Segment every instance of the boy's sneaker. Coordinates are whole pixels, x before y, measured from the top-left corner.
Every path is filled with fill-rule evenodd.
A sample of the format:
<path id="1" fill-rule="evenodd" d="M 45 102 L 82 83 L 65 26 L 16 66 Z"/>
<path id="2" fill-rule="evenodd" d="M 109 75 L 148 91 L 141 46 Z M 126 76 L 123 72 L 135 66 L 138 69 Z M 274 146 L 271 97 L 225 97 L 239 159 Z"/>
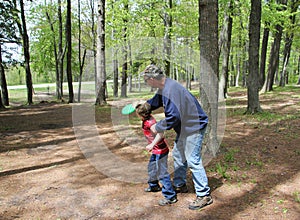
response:
<path id="1" fill-rule="evenodd" d="M 184 185 L 178 187 L 174 186 L 173 187 L 176 193 L 187 193 L 188 191 L 187 185 L 186 184 L 182 184 Z"/>
<path id="2" fill-rule="evenodd" d="M 145 190 L 143 191 L 148 192 L 157 192 L 162 190 L 160 186 L 154 186 L 156 187 L 151 187 L 145 188 Z"/>
<path id="3" fill-rule="evenodd" d="M 189 209 L 194 210 L 200 209 L 201 208 L 207 205 L 209 205 L 213 203 L 213 199 L 212 199 L 211 195 L 207 195 L 209 196 L 202 196 L 204 197 L 197 196 L 196 200 L 189 205 Z"/>
<path id="4" fill-rule="evenodd" d="M 165 198 L 161 200 L 160 199 L 159 204 L 160 206 L 164 206 L 175 203 L 178 201 L 176 196 L 172 197 L 174 198 L 168 199 Z"/>

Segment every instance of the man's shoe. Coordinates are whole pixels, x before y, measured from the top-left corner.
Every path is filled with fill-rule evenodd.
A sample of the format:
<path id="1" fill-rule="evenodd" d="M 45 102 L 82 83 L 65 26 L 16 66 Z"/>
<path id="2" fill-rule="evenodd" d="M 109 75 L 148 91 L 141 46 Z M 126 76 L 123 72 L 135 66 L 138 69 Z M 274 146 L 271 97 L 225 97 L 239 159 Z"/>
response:
<path id="1" fill-rule="evenodd" d="M 182 184 L 184 185 L 178 187 L 174 186 L 174 189 L 176 193 L 187 193 L 188 191 L 187 185 L 186 184 Z"/>
<path id="2" fill-rule="evenodd" d="M 213 203 L 213 199 L 212 199 L 211 195 L 209 195 L 207 196 L 201 197 L 197 196 L 196 200 L 189 205 L 189 209 L 194 210 L 200 209 L 205 206 L 208 205 L 212 204 Z"/>
<path id="3" fill-rule="evenodd" d="M 148 192 L 156 192 L 161 191 L 161 187 L 159 186 L 154 186 L 156 187 L 151 187 L 145 188 L 145 190 L 143 191 Z"/>
<path id="4" fill-rule="evenodd" d="M 168 199 L 165 198 L 161 200 L 160 199 L 159 204 L 160 206 L 164 206 L 175 203 L 178 201 L 176 196 L 172 197 L 174 198 Z"/>

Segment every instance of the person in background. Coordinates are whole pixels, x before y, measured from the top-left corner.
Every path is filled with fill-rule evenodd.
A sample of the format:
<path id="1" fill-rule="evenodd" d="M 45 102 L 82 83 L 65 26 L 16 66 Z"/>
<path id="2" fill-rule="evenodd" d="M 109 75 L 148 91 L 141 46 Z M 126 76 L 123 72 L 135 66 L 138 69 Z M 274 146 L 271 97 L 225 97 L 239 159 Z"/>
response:
<path id="1" fill-rule="evenodd" d="M 170 176 L 168 172 L 168 160 L 169 148 L 164 136 L 163 132 L 153 133 L 150 128 L 156 124 L 156 120 L 151 114 L 151 107 L 147 102 L 143 104 L 138 104 L 136 107 L 136 112 L 137 116 L 141 118 L 142 122 L 142 128 L 144 135 L 148 141 L 148 145 L 146 147 L 147 151 L 152 152 L 148 165 L 148 174 L 149 178 L 148 181 L 149 187 L 144 190 L 147 192 L 156 192 L 162 190 L 163 197 L 165 198 L 159 201 L 159 205 L 164 206 L 170 204 L 177 203 L 177 198 L 176 193 L 173 188 Z M 162 189 L 159 184 L 159 180 L 162 183 Z"/>
<path id="2" fill-rule="evenodd" d="M 158 88 L 158 90 L 152 98 L 146 101 L 151 105 L 151 111 L 162 107 L 164 108 L 165 118 L 153 125 L 152 124 L 151 130 L 155 133 L 161 133 L 167 130 L 173 129 L 176 133 L 176 137 L 172 154 L 174 161 L 174 175 L 173 182 L 176 193 L 184 193 L 189 192 L 186 183 L 187 171 L 187 167 L 189 167 L 191 171 L 196 195 L 196 199 L 189 205 L 189 209 L 196 210 L 213 203 L 207 176 L 204 168 L 202 164 L 201 154 L 203 137 L 205 133 L 208 122 L 208 118 L 197 99 L 186 89 L 176 81 L 166 77 L 161 69 L 152 63 L 141 73 L 146 83 L 153 88 Z"/>

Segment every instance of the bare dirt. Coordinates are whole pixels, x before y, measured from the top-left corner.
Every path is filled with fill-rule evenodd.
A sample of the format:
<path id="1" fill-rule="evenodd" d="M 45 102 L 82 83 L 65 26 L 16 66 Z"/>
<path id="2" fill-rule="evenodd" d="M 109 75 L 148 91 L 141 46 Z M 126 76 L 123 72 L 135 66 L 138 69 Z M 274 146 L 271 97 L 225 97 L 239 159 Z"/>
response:
<path id="1" fill-rule="evenodd" d="M 42 103 L 29 106 L 20 106 L 0 111 L 0 220 L 19 219 L 182 219 L 235 220 L 246 219 L 279 220 L 283 219 L 294 220 L 300 219 L 300 102 L 299 89 L 274 96 L 267 94 L 260 97 L 262 106 L 271 116 L 268 120 L 242 114 L 247 103 L 245 92 L 230 93 L 227 108 L 226 130 L 218 156 L 212 159 L 206 167 L 214 203 L 200 210 L 194 211 L 188 209 L 188 205 L 195 197 L 190 172 L 188 180 L 189 194 L 178 194 L 178 203 L 161 208 L 156 202 L 162 197 L 160 193 L 144 193 L 147 182 L 124 181 L 113 178 L 94 164 L 80 146 L 80 142 L 74 132 L 73 105 L 54 103 Z M 106 111 L 96 111 L 95 121 L 99 136 L 113 155 L 144 166 L 148 160 L 148 155 L 144 154 L 143 144 L 138 148 L 134 148 L 116 134 L 112 121 L 110 108 Z M 108 155 L 105 161 L 100 151 L 100 164 L 111 159 Z M 139 133 L 139 126 L 134 124 L 131 129 Z M 130 137 L 142 142 L 141 135 Z M 283 120 L 275 119 L 279 115 L 283 116 Z M 90 142 L 91 146 L 98 143 Z"/>

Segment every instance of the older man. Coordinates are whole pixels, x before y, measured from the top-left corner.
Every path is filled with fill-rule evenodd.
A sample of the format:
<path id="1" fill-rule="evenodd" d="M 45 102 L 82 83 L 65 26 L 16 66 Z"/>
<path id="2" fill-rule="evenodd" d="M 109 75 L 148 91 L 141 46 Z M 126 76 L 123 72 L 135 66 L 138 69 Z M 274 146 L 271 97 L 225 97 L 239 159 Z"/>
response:
<path id="1" fill-rule="evenodd" d="M 190 209 L 195 210 L 199 209 L 207 205 L 211 204 L 213 200 L 210 194 L 210 188 L 205 170 L 202 164 L 201 153 L 203 136 L 204 136 L 208 121 L 208 117 L 207 116 L 201 107 L 197 99 L 186 89 L 176 81 L 166 77 L 161 69 L 155 65 L 151 64 L 141 73 L 146 83 L 153 88 L 158 88 L 157 92 L 152 98 L 147 101 L 154 110 L 160 107 L 164 107 L 165 118 L 153 125 L 151 129 L 154 133 L 160 133 L 166 130 L 174 129 L 177 135 L 175 141 L 172 153 L 174 160 L 174 177 L 173 182 L 176 192 L 180 193 L 184 193 L 188 191 L 186 183 L 187 167 L 189 167 L 191 171 L 196 195 L 196 199 L 189 206 Z"/>

